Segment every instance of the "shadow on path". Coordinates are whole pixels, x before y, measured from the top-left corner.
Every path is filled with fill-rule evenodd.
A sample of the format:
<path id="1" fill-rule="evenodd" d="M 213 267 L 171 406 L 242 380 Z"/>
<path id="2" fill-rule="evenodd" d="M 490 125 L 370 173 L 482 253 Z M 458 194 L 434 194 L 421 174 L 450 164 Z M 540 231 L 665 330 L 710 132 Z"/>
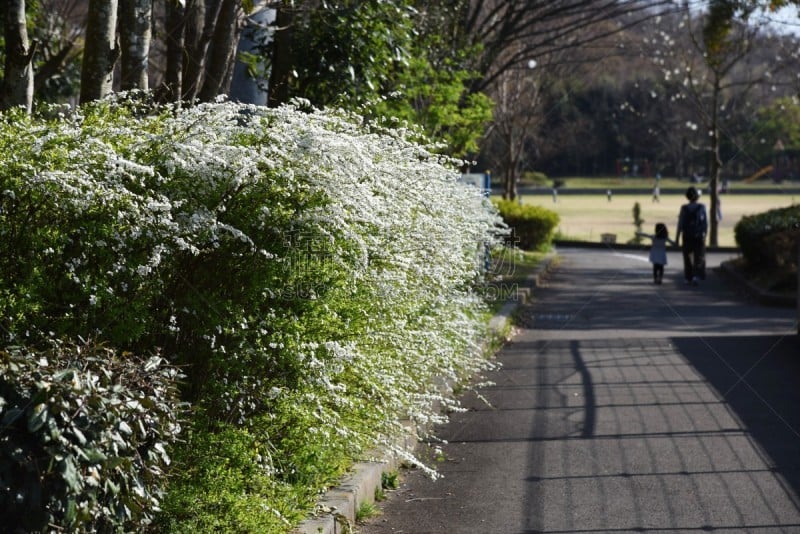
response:
<path id="1" fill-rule="evenodd" d="M 727 405 L 754 442 L 765 455 L 768 464 L 796 494 L 800 495 L 800 336 L 731 336 L 705 339 L 683 338 L 673 340 L 678 351 L 703 377 Z"/>
<path id="2" fill-rule="evenodd" d="M 434 482 L 411 469 L 405 486 L 395 494 L 382 519 L 363 526 L 365 534 L 445 533 L 712 532 L 800 532 L 800 342 L 793 314 L 741 301 L 714 275 L 698 288 L 684 286 L 674 267 L 661 287 L 652 285 L 646 260 L 606 251 L 562 253 L 562 265 L 537 292 L 534 302 L 520 310 L 520 331 L 496 356 L 503 365 L 485 376 L 494 385 L 461 396 L 464 411 L 450 414 L 450 423 L 436 429 L 443 454 L 436 466 L 444 479 Z"/>
<path id="3" fill-rule="evenodd" d="M 527 492 L 521 511 L 519 532 L 688 532 L 695 531 L 800 532 L 800 359 L 800 339 L 796 336 L 734 336 L 708 338 L 568 340 L 529 344 L 525 352 L 537 355 L 535 378 L 527 386 L 537 390 L 537 408 L 529 436 Z M 525 366 L 511 355 L 509 363 L 519 374 Z"/>

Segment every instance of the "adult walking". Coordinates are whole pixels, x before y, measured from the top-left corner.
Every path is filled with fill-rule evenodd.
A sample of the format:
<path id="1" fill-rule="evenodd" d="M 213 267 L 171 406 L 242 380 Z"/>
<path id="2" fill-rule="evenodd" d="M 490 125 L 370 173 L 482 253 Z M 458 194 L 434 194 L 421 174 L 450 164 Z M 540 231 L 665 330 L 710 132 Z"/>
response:
<path id="1" fill-rule="evenodd" d="M 700 195 L 696 187 L 690 186 L 687 190 L 685 196 L 689 202 L 681 207 L 679 215 L 676 236 L 676 242 L 681 244 L 684 264 L 684 274 L 685 282 L 697 285 L 699 281 L 705 279 L 705 238 L 708 227 L 708 219 L 705 205 L 697 201 Z"/>

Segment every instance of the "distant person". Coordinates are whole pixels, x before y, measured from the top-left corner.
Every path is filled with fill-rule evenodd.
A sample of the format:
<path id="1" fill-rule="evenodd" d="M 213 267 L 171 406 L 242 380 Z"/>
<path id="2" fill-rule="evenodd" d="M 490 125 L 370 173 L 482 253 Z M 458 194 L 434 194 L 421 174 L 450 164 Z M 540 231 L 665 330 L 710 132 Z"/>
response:
<path id="1" fill-rule="evenodd" d="M 705 279 L 705 238 L 708 227 L 708 219 L 705 205 L 698 202 L 699 192 L 695 187 L 691 186 L 687 189 L 685 196 L 689 202 L 681 207 L 679 215 L 675 241 L 681 244 L 684 266 L 684 277 L 687 284 L 697 285 L 699 281 Z"/>
<path id="2" fill-rule="evenodd" d="M 653 279 L 655 284 L 661 284 L 663 279 L 664 269 L 668 262 L 667 260 L 666 247 L 667 243 L 674 245 L 677 244 L 669 238 L 668 230 L 665 224 L 658 222 L 655 226 L 655 234 L 650 234 L 639 232 L 636 233 L 637 236 L 645 237 L 652 240 L 649 256 L 649 260 L 653 267 Z"/>
<path id="3" fill-rule="evenodd" d="M 612 198 L 612 191 L 613 190 L 609 189 L 607 191 L 607 198 L 608 202 L 611 202 Z"/>
<path id="4" fill-rule="evenodd" d="M 653 193 L 652 202 L 660 203 L 660 188 L 659 183 L 660 182 L 656 181 L 653 188 Z"/>

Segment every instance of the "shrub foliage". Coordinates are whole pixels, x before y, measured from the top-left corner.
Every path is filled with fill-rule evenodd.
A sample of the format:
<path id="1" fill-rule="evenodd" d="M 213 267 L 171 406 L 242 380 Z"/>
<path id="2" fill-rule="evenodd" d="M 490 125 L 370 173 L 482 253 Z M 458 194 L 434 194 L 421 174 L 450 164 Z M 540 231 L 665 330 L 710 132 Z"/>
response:
<path id="1" fill-rule="evenodd" d="M 513 240 L 513 245 L 523 249 L 533 251 L 546 249 L 551 245 L 554 234 L 559 222 L 558 214 L 541 206 L 521 205 L 517 202 L 506 200 L 495 202 L 500 214 L 512 232 L 508 239 Z"/>
<path id="2" fill-rule="evenodd" d="M 789 207 L 771 210 L 763 213 L 743 217 L 734 228 L 735 238 L 749 267 L 754 269 L 767 268 L 797 268 L 797 244 L 800 239 L 800 205 L 794 205 Z"/>
<path id="3" fill-rule="evenodd" d="M 182 370 L 181 399 L 193 405 L 190 431 L 175 452 L 158 528 L 177 531 L 280 531 L 306 513 L 317 493 L 345 470 L 349 461 L 378 444 L 390 446 L 403 418 L 425 423 L 437 417 L 429 405 L 439 394 L 432 377 L 456 379 L 486 368 L 481 352 L 484 305 L 473 288 L 480 279 L 484 246 L 497 244 L 502 222 L 480 192 L 458 183 L 457 164 L 409 140 L 410 133 L 365 126 L 362 118 L 295 105 L 274 109 L 218 103 L 185 108 L 149 106 L 135 96 L 124 94 L 65 115 L 49 109 L 32 118 L 10 112 L 0 126 L 0 276 L 1 329 L 7 346 L 25 346 L 25 355 L 48 349 L 54 339 L 92 338 L 108 347 L 108 361 L 157 351 Z"/>
<path id="4" fill-rule="evenodd" d="M 5 526 L 21 532 L 40 532 L 57 525 L 71 532 L 106 532 L 137 529 L 153 520 L 163 488 L 162 477 L 170 462 L 167 449 L 175 440 L 180 429 L 176 399 L 177 370 L 157 355 L 145 360 L 95 345 L 54 345 L 48 350 L 32 353 L 18 347 L 0 351 L 0 511 Z"/>

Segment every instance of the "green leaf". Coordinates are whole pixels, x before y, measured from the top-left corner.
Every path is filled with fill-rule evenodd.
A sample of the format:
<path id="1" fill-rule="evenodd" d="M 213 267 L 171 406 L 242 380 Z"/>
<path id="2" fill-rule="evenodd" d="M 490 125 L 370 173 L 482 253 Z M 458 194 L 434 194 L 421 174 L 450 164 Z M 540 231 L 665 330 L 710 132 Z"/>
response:
<path id="1" fill-rule="evenodd" d="M 52 377 L 53 381 L 58 381 L 71 380 L 73 376 L 75 371 L 72 369 L 66 369 L 56 373 Z"/>
<path id="2" fill-rule="evenodd" d="M 101 463 L 107 460 L 107 455 L 100 450 L 96 448 L 90 448 L 83 451 L 88 462 L 95 464 Z"/>
<path id="3" fill-rule="evenodd" d="M 85 436 L 81 430 L 74 426 L 72 426 L 71 429 L 72 434 L 76 437 L 81 445 L 85 445 L 87 442 L 87 440 Z"/>
<path id="4" fill-rule="evenodd" d="M 71 457 L 66 457 L 60 464 L 60 471 L 64 481 L 72 491 L 77 492 L 81 490 L 82 486 L 79 473 L 75 465 L 75 460 Z"/>
<path id="5" fill-rule="evenodd" d="M 73 524 L 77 517 L 77 509 L 75 499 L 74 497 L 68 497 L 67 502 L 65 513 L 65 517 L 68 524 Z"/>
<path id="6" fill-rule="evenodd" d="M 47 421 L 49 414 L 47 407 L 44 403 L 35 405 L 28 419 L 27 427 L 30 432 L 34 433 L 41 429 Z"/>
<path id="7" fill-rule="evenodd" d="M 154 357 L 149 358 L 144 367 L 145 371 L 150 372 L 156 369 L 160 366 L 162 362 L 162 358 L 156 356 L 152 356 Z"/>

